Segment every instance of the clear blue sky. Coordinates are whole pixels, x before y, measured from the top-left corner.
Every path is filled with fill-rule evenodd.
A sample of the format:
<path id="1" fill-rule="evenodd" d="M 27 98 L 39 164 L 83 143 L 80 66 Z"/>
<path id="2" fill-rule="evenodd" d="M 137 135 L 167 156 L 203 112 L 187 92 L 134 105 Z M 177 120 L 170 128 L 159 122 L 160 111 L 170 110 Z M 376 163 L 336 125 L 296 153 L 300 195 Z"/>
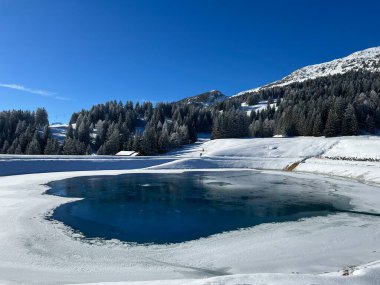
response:
<path id="1" fill-rule="evenodd" d="M 0 0 L 0 109 L 34 109 L 42 105 L 48 109 L 51 121 L 67 121 L 72 112 L 109 100 L 131 100 L 172 101 L 216 88 L 229 95 L 279 79 L 299 67 L 330 60 L 366 48 L 380 45 L 380 1 L 318 0 L 303 1 L 195 0 L 139 0 L 133 1 L 55 0 Z"/>

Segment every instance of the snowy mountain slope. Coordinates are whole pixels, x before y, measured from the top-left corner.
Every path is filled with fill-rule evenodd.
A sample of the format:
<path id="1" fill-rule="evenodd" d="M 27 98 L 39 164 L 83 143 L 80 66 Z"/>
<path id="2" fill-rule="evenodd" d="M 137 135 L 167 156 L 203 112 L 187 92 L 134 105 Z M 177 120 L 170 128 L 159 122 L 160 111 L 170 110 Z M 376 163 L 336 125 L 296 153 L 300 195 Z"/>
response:
<path id="1" fill-rule="evenodd" d="M 268 105 L 268 101 L 266 100 L 263 101 L 261 101 L 254 105 L 248 105 L 248 103 L 246 102 L 241 103 L 241 109 L 244 111 L 246 111 L 249 117 L 252 111 L 259 112 L 260 112 L 267 109 Z M 273 101 L 275 102 L 270 104 L 271 108 L 276 107 L 276 100 Z"/>
<path id="2" fill-rule="evenodd" d="M 310 79 L 314 79 L 320 77 L 337 74 L 343 74 L 350 71 L 354 71 L 362 69 L 375 72 L 376 71 L 380 71 L 380 47 L 375 47 L 353 53 L 345 57 L 328 62 L 307 66 L 297 70 L 280 80 L 254 89 L 243 91 L 233 96 L 238 96 L 258 91 L 267 88 L 283 86 L 296 82 L 301 82 Z"/>
<path id="3" fill-rule="evenodd" d="M 49 127 L 53 138 L 57 139 L 60 144 L 62 144 L 66 136 L 67 130 L 68 125 L 66 124 L 58 123 L 54 123 L 49 126 Z"/>
<path id="4" fill-rule="evenodd" d="M 228 98 L 228 97 L 221 92 L 217 90 L 212 90 L 201 94 L 190 97 L 185 98 L 175 103 L 186 104 L 192 104 L 202 106 L 209 106 L 216 103 L 223 101 Z"/>

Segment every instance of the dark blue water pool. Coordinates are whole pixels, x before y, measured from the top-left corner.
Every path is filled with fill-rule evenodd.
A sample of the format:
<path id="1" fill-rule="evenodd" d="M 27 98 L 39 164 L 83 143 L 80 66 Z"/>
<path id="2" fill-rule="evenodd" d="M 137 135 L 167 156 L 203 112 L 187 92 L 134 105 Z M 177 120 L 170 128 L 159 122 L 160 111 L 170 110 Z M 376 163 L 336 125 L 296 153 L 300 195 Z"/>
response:
<path id="1" fill-rule="evenodd" d="M 142 243 L 174 243 L 192 240 L 218 233 L 249 227 L 264 223 L 290 221 L 302 218 L 333 213 L 342 209 L 346 210 L 349 208 L 347 199 L 338 196 L 328 189 L 329 185 L 321 181 L 298 179 L 289 176 L 265 174 L 249 171 L 229 172 L 191 172 L 180 174 L 130 174 L 115 176 L 101 176 L 73 178 L 49 183 L 50 189 L 46 193 L 59 196 L 85 198 L 81 200 L 64 204 L 55 209 L 50 218 L 60 221 L 90 238 L 118 239 L 124 241 Z"/>

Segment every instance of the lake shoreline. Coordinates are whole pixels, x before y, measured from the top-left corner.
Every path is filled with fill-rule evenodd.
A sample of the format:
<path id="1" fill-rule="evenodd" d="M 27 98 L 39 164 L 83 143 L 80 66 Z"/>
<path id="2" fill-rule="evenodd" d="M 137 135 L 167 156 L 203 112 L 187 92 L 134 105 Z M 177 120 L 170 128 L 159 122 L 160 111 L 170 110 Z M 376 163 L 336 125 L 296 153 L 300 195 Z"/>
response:
<path id="1" fill-rule="evenodd" d="M 187 279 L 212 278 L 217 273 L 231 274 L 273 272 L 292 275 L 295 271 L 300 273 L 318 275 L 326 271 L 339 273 L 352 257 L 351 263 L 357 266 L 380 258 L 380 254 L 371 251 L 380 240 L 380 221 L 372 217 L 354 217 L 348 214 L 342 214 L 311 218 L 302 221 L 282 223 L 280 225 L 264 224 L 250 229 L 231 232 L 176 245 L 162 246 L 139 246 L 123 245 L 115 240 L 104 242 L 95 239 L 90 243 L 82 243 L 79 237 L 67 230 L 62 224 L 46 221 L 43 216 L 53 208 L 71 199 L 42 195 L 47 189 L 45 185 L 49 181 L 81 176 L 96 175 L 116 175 L 124 173 L 140 173 L 144 172 L 165 173 L 180 173 L 188 169 L 166 170 L 142 170 L 114 171 L 66 172 L 1 177 L 0 205 L 8 205 L 0 210 L 0 219 L 5 221 L 7 216 L 13 216 L 12 228 L 8 222 L 1 227 L 11 227 L 0 238 L 7 247 L 0 250 L 0 270 L 3 280 L 18 280 L 22 283 L 34 279 L 36 283 L 58 281 L 65 283 L 112 281 Z M 355 197 L 356 209 L 372 211 L 380 204 L 379 198 L 368 201 L 368 197 L 361 201 Z M 342 184 L 357 185 L 343 195 L 353 195 L 362 185 L 355 182 L 331 179 L 337 183 Z M 330 179 L 318 175 L 280 172 L 301 179 L 306 176 L 318 179 Z M 319 241 L 323 254 L 310 242 L 318 242 L 322 234 L 324 241 Z M 26 269 L 22 280 L 15 269 L 21 267 Z M 294 257 L 294 249 L 309 252 Z M 285 241 L 292 241 L 285 250 L 281 245 Z M 285 263 L 279 257 L 280 251 L 282 258 L 295 261 Z M 231 171 L 231 169 L 207 169 L 213 171 Z M 333 238 L 337 240 L 337 244 L 327 241 Z M 366 191 L 369 196 L 374 195 L 373 191 Z M 363 223 L 367 225 L 365 229 L 366 235 L 362 228 Z M 346 246 L 351 244 L 351 249 L 347 252 Z M 8 250 L 12 248 L 12 252 L 17 252 L 17 257 Z M 277 237 L 269 242 L 268 237 Z M 227 266 L 228 270 L 220 270 Z M 361 233 L 356 234 L 360 227 Z M 353 238 L 346 240 L 348 235 Z M 109 257 L 103 259 L 104 254 Z"/>

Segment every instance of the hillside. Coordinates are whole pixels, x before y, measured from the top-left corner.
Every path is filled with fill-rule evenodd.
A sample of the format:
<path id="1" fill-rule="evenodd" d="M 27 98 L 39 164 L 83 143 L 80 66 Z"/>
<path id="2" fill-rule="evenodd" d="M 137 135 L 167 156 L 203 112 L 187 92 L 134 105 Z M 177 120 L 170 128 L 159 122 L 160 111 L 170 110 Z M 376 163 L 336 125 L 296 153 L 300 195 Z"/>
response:
<path id="1" fill-rule="evenodd" d="M 54 123 L 50 125 L 49 126 L 50 132 L 53 138 L 57 140 L 60 144 L 62 144 L 66 136 L 68 125 L 66 124 L 58 123 Z"/>
<path id="2" fill-rule="evenodd" d="M 219 102 L 221 102 L 227 99 L 228 97 L 221 92 L 217 90 L 212 90 L 201 94 L 190 97 L 188 97 L 176 102 L 176 103 L 192 105 L 201 106 L 207 107 Z"/>
<path id="3" fill-rule="evenodd" d="M 249 137 L 296 136 L 331 137 L 378 133 L 380 125 L 380 47 L 357 52 L 343 58 L 320 64 L 304 67 L 277 81 L 259 88 L 242 92 L 229 98 L 219 91 L 213 90 L 175 102 L 154 104 L 150 102 L 138 103 L 109 101 L 75 113 L 71 117 L 67 131 L 65 125 L 54 125 L 45 131 L 41 133 L 42 127 L 48 124 L 48 115 L 45 109 L 35 113 L 12 111 L 0 113 L 0 154 L 63 154 L 67 155 L 90 154 L 109 155 L 124 150 L 134 151 L 144 155 L 152 155 L 167 152 L 180 146 L 195 142 L 199 133 L 204 132 L 211 133 L 211 139 Z"/>
<path id="4" fill-rule="evenodd" d="M 379 148 L 380 140 L 379 136 L 348 136 L 335 138 L 315 137 L 277 138 L 243 139 L 220 139 L 208 141 L 203 141 L 193 146 L 171 152 L 170 155 L 178 159 L 152 168 L 161 169 L 176 169 L 180 168 L 187 169 L 206 168 L 210 169 L 221 168 L 239 168 L 273 170 L 287 170 L 291 166 L 295 166 L 292 170 L 298 172 L 307 172 L 349 178 L 363 182 L 374 184 L 380 184 L 380 152 Z"/>
<path id="5" fill-rule="evenodd" d="M 240 96 L 246 94 L 273 87 L 285 86 L 297 82 L 302 82 L 311 79 L 338 74 L 343 74 L 352 71 L 366 70 L 373 72 L 380 71 L 380 47 L 375 47 L 353 53 L 345 57 L 319 64 L 311 65 L 298 69 L 282 79 L 260 87 L 240 92 L 233 96 Z"/>

